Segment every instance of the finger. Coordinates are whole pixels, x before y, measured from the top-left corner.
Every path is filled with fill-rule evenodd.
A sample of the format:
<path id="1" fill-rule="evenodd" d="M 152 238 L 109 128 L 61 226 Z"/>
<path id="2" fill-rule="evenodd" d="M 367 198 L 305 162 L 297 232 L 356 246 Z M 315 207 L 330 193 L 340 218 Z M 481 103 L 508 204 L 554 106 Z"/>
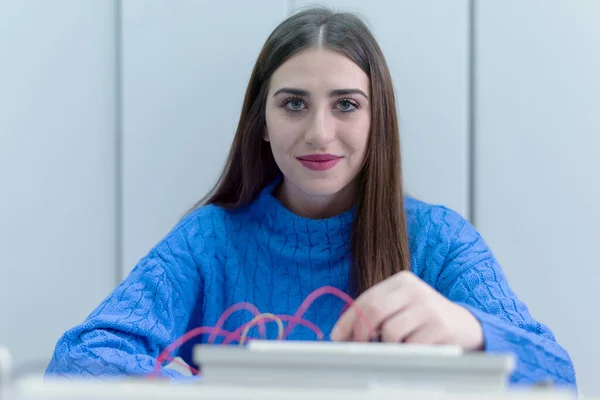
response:
<path id="1" fill-rule="evenodd" d="M 371 303 L 366 304 L 363 311 L 369 319 L 370 324 L 366 324 L 363 318 L 355 318 L 352 334 L 352 340 L 357 341 L 368 341 L 378 332 L 382 329 L 387 320 L 400 313 L 410 306 L 412 298 L 412 292 L 408 287 L 394 289 L 392 292 L 382 294 L 382 297 L 373 299 Z"/>
<path id="2" fill-rule="evenodd" d="M 351 339 L 352 333 L 352 328 L 356 317 L 356 313 L 353 306 L 351 306 L 344 312 L 335 324 L 330 334 L 331 340 L 338 341 L 346 341 Z"/>
<path id="3" fill-rule="evenodd" d="M 352 304 L 340 317 L 331 331 L 330 338 L 335 341 L 344 341 L 351 340 L 353 335 L 354 329 L 357 319 L 362 319 L 366 324 L 367 319 L 369 325 L 373 326 L 373 322 L 366 311 L 366 306 L 368 303 L 371 296 L 365 292 L 355 300 Z"/>
<path id="4" fill-rule="evenodd" d="M 414 286 L 411 282 L 416 281 L 416 277 L 411 272 L 403 271 L 375 285 L 367 290 L 356 299 L 353 304 L 339 319 L 336 323 L 330 335 L 331 340 L 368 340 L 370 327 L 374 330 L 378 330 L 384 320 L 398 311 L 402 307 L 406 306 L 406 301 L 400 303 L 401 298 L 395 298 L 399 294 L 398 290 L 403 287 L 405 288 L 405 297 L 410 298 L 410 287 Z"/>
<path id="5" fill-rule="evenodd" d="M 429 345 L 442 344 L 443 342 L 439 332 L 439 327 L 433 324 L 424 324 L 408 335 L 404 340 L 405 343 L 414 344 L 425 344 Z"/>
<path id="6" fill-rule="evenodd" d="M 396 343 L 401 342 L 427 323 L 423 307 L 413 305 L 406 308 L 384 322 L 381 328 L 381 340 L 384 342 L 391 342 Z"/>
<path id="7" fill-rule="evenodd" d="M 368 336 L 370 331 L 375 331 L 373 319 L 369 315 L 356 301 L 352 306 L 348 308 L 336 323 L 331 332 L 330 338 L 335 341 L 346 341 L 355 340 L 355 330 L 364 330 L 364 335 Z"/>

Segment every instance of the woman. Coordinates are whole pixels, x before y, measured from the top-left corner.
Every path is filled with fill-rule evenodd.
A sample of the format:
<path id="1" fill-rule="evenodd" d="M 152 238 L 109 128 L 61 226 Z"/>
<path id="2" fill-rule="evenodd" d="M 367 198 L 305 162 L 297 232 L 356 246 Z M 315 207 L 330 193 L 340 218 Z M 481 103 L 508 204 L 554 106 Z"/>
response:
<path id="1" fill-rule="evenodd" d="M 569 356 L 555 340 L 551 331 L 531 317 L 527 308 L 511 290 L 495 258 L 475 229 L 457 213 L 440 206 L 433 206 L 403 195 L 398 127 L 392 81 L 381 50 L 364 24 L 354 16 L 318 8 L 298 12 L 279 25 L 265 43 L 250 78 L 237 131 L 224 171 L 215 188 L 173 230 L 142 259 L 122 284 L 80 325 L 67 332 L 58 343 L 47 374 L 90 376 L 151 373 L 159 353 L 183 333 L 199 326 L 214 326 L 222 313 L 233 304 L 244 301 L 272 314 L 293 314 L 307 295 L 319 287 L 333 286 L 356 297 L 356 306 L 365 312 L 382 341 L 429 344 L 454 344 L 471 351 L 514 352 L 519 362 L 510 382 L 527 383 L 550 380 L 575 386 L 575 375 Z M 335 340 L 366 341 L 373 337 L 353 308 L 342 313 L 342 303 L 330 295 L 319 298 L 304 316 Z M 228 319 L 223 328 L 233 331 L 249 319 L 241 311 Z M 289 339 L 312 340 L 315 334 L 300 325 L 290 333 Z M 181 347 L 178 355 L 192 365 L 192 346 L 206 335 Z M 175 371 L 163 369 L 165 376 L 180 376 Z"/>

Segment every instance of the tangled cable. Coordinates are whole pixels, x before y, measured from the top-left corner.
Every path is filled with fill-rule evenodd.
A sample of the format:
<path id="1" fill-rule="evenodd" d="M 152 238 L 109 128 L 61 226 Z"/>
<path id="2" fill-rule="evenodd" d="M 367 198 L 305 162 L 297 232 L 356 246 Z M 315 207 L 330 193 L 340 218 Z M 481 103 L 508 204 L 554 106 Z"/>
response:
<path id="1" fill-rule="evenodd" d="M 277 340 L 285 340 L 297 325 L 302 325 L 314 332 L 318 340 L 324 340 L 323 332 L 313 323 L 304 319 L 304 315 L 314 301 L 320 297 L 327 294 L 334 295 L 345 302 L 342 312 L 352 307 L 368 329 L 370 333 L 375 333 L 374 329 L 364 312 L 357 307 L 351 297 L 342 291 L 332 286 L 325 286 L 315 290 L 306 297 L 294 315 L 277 315 L 270 313 L 262 313 L 255 305 L 245 302 L 236 303 L 227 309 L 220 317 L 214 327 L 203 326 L 192 329 L 177 339 L 164 349 L 157 358 L 152 376 L 160 376 L 160 368 L 165 361 L 174 362 L 188 368 L 194 375 L 198 375 L 199 371 L 171 357 L 172 352 L 188 341 L 198 336 L 208 334 L 208 343 L 213 344 L 217 336 L 224 337 L 221 345 L 227 345 L 236 339 L 241 347 L 245 344 L 248 333 L 253 326 L 258 325 L 259 333 L 262 337 L 266 336 L 265 320 L 274 321 L 278 327 Z M 221 328 L 232 313 L 243 310 L 251 312 L 254 316 L 251 321 L 239 327 L 232 333 Z M 283 322 L 289 322 L 284 329 Z"/>

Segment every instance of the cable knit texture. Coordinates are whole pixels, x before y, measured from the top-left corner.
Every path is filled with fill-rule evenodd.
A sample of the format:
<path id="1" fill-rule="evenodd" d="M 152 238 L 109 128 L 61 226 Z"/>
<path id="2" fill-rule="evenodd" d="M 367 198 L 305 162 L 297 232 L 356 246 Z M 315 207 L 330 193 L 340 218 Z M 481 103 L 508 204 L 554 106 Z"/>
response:
<path id="1" fill-rule="evenodd" d="M 107 377 L 148 374 L 154 367 L 156 358 L 165 347 L 187 331 L 199 326 L 214 326 L 222 313 L 233 304 L 244 301 L 255 304 L 262 313 L 293 314 L 307 295 L 317 288 L 328 285 L 347 291 L 351 256 L 349 243 L 355 210 L 328 219 L 313 220 L 300 217 L 287 210 L 272 194 L 276 181 L 265 188 L 250 206 L 231 212 L 213 205 L 199 208 L 184 219 L 138 263 L 130 274 L 83 323 L 66 332 L 59 340 L 46 375 Z M 413 272 L 449 299 L 467 308 L 482 324 L 487 352 L 513 352 L 517 358 L 517 366 L 509 381 L 513 383 L 530 383 L 547 380 L 575 386 L 575 374 L 570 358 L 547 327 L 533 319 L 527 308 L 511 290 L 497 261 L 477 231 L 461 216 L 449 209 L 424 203 L 407 196 L 405 203 Z M 316 324 L 327 336 L 340 314 L 343 302 L 332 296 L 321 296 L 309 309 L 304 318 Z M 253 317 L 248 311 L 237 311 L 225 322 L 224 329 L 233 331 Z M 209 338 L 205 335 L 182 346 L 177 355 L 192 366 L 192 346 Z M 296 326 L 288 338 L 296 340 L 315 340 L 315 333 L 303 326 Z M 277 334 L 275 323 L 266 324 L 268 338 L 275 338 Z M 162 367 L 163 375 L 182 378 L 178 372 Z M 258 329 L 253 327 L 248 337 L 259 337 Z"/>

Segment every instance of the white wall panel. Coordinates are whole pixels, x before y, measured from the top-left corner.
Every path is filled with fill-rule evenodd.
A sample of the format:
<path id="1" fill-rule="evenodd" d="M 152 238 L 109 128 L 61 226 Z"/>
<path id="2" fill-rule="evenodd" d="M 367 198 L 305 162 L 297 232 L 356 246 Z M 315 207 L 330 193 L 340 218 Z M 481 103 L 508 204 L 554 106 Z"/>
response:
<path id="1" fill-rule="evenodd" d="M 476 222 L 501 262 L 513 287 L 530 307 L 534 315 L 549 325 L 572 355 L 583 393 L 600 394 L 600 382 L 596 365 L 600 357 L 600 345 L 596 339 L 600 326 L 597 294 L 600 271 L 597 254 L 600 222 L 600 57 L 600 2 L 593 0 L 572 1 L 511 0 L 499 2 L 477 2 L 476 91 Z"/>
<path id="2" fill-rule="evenodd" d="M 286 16 L 286 2 L 282 0 L 224 2 L 144 0 L 130 0 L 123 3 L 123 172 L 124 274 L 128 273 L 142 256 L 175 225 L 180 217 L 211 188 L 222 168 L 237 126 L 243 98 L 253 65 L 264 42 L 271 31 Z"/>
<path id="3" fill-rule="evenodd" d="M 49 359 L 58 338 L 64 331 L 82 320 L 111 290 L 116 280 L 115 205 L 115 42 L 116 16 L 113 2 L 84 2 L 77 0 L 59 0 L 51 1 L 0 1 L 0 255 L 0 344 L 6 345 L 12 353 L 18 368 L 36 361 L 42 368 Z"/>

